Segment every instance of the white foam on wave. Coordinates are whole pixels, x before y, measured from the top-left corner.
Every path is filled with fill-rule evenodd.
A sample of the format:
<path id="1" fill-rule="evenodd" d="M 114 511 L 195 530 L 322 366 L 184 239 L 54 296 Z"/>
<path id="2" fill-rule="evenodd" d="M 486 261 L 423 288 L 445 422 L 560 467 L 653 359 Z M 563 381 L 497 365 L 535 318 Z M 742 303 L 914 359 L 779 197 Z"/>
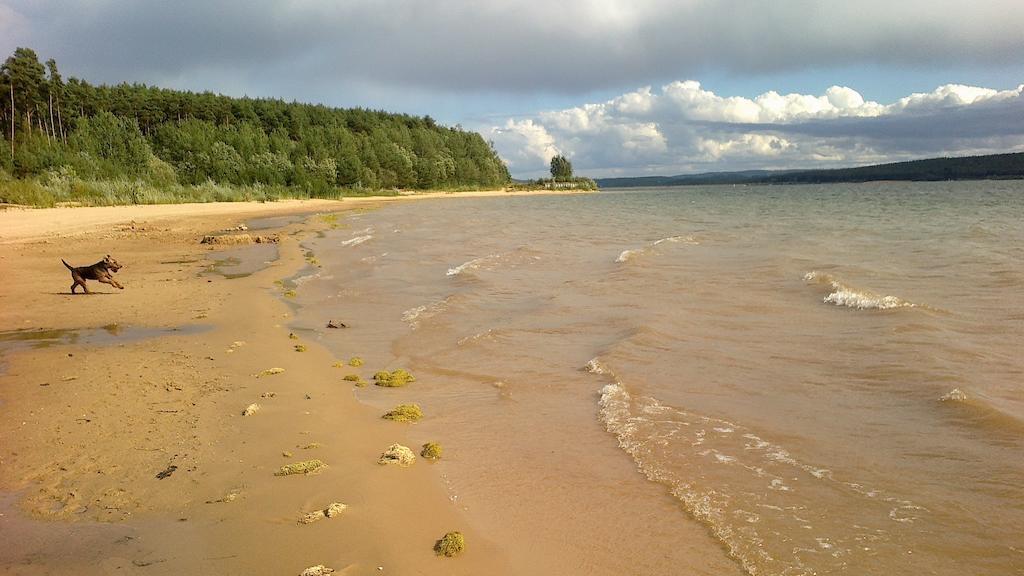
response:
<path id="1" fill-rule="evenodd" d="M 369 234 L 357 236 L 347 240 L 342 241 L 340 245 L 348 247 L 359 245 L 373 238 L 373 236 Z"/>
<path id="2" fill-rule="evenodd" d="M 969 397 L 965 392 L 958 388 L 953 389 L 940 397 L 940 401 L 946 402 L 950 401 L 959 402 L 966 402 Z"/>
<path id="3" fill-rule="evenodd" d="M 478 341 L 484 339 L 490 340 L 493 339 L 493 329 L 487 329 L 487 330 L 476 333 L 472 335 L 468 336 L 462 338 L 457 341 L 457 345 L 462 346 L 466 344 Z"/>
<path id="4" fill-rule="evenodd" d="M 460 274 L 467 270 L 473 270 L 479 268 L 484 263 L 491 259 L 498 257 L 500 255 L 493 254 L 486 256 L 473 259 L 453 268 L 449 268 L 446 275 L 450 277 L 459 275 Z"/>
<path id="5" fill-rule="evenodd" d="M 402 320 L 406 322 L 414 331 L 419 328 L 422 322 L 436 316 L 444 311 L 449 307 L 451 300 L 451 295 L 441 300 L 430 303 L 405 310 L 402 315 Z"/>
<path id="6" fill-rule="evenodd" d="M 622 251 L 616 260 L 617 263 L 621 263 L 629 261 L 633 256 L 642 253 L 644 249 L 637 249 L 633 250 L 626 250 Z"/>
<path id="7" fill-rule="evenodd" d="M 664 243 L 683 243 L 689 245 L 697 245 L 700 243 L 693 237 L 694 236 L 673 236 L 664 238 L 654 241 L 643 247 L 635 249 L 623 250 L 616 259 L 615 262 L 620 263 L 624 263 L 649 252 L 656 247 Z"/>
<path id="8" fill-rule="evenodd" d="M 899 308 L 914 308 L 918 305 L 890 295 L 879 295 L 869 291 L 855 289 L 843 283 L 831 275 L 813 271 L 804 275 L 805 282 L 829 285 L 832 291 L 823 298 L 823 302 L 840 306 L 862 310 L 866 309 L 887 310 Z"/>
<path id="9" fill-rule="evenodd" d="M 296 278 L 292 281 L 295 286 L 299 286 L 308 282 L 312 280 L 321 278 L 327 280 L 333 279 L 333 276 L 324 276 L 319 272 L 311 274 L 302 276 Z"/>
<path id="10" fill-rule="evenodd" d="M 803 557 L 798 550 L 827 549 L 836 558 L 858 552 L 859 542 L 878 538 L 877 527 L 887 522 L 910 525 L 927 510 L 908 501 L 862 485 L 834 478 L 830 470 L 800 461 L 782 447 L 733 422 L 667 406 L 648 396 L 632 396 L 625 383 L 598 357 L 588 361 L 584 370 L 605 379 L 598 402 L 600 420 L 648 479 L 664 484 L 694 518 L 705 524 L 749 575 L 822 573 L 841 566 Z M 852 536 L 828 521 L 829 497 L 856 498 L 855 504 L 871 511 L 871 527 Z M 770 545 L 764 531 L 783 530 L 791 540 L 791 547 Z M 755 506 L 760 513 L 749 512 Z"/>

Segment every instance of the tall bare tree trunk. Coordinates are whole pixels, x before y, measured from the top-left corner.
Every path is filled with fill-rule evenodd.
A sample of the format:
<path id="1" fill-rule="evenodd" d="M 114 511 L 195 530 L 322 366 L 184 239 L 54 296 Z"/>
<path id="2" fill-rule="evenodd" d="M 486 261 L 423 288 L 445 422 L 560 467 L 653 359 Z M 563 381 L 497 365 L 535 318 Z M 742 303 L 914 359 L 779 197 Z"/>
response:
<path id="1" fill-rule="evenodd" d="M 62 142 L 66 145 L 67 143 L 66 134 L 63 126 L 61 114 L 61 110 L 59 97 L 58 95 L 57 104 L 57 114 L 61 137 Z"/>
<path id="2" fill-rule="evenodd" d="M 43 132 L 46 137 L 48 144 L 51 142 L 50 138 L 50 134 L 46 127 L 44 119 L 44 114 L 40 113 L 37 105 L 37 116 L 36 114 L 38 128 Z"/>
<path id="3" fill-rule="evenodd" d="M 57 139 L 56 126 L 54 121 L 53 98 L 52 91 L 49 95 L 49 106 L 50 126 L 50 130 L 55 141 Z"/>
<path id="4" fill-rule="evenodd" d="M 14 82 L 12 77 L 10 87 L 11 109 L 11 151 L 12 163 L 15 155 L 15 120 L 16 116 L 14 96 Z"/>

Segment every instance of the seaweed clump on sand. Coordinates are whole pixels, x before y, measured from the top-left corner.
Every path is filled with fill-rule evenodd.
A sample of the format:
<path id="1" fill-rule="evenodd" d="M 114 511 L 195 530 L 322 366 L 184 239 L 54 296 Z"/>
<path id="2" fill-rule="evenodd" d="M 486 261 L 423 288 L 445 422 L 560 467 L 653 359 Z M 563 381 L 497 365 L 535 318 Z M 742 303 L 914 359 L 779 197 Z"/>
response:
<path id="1" fill-rule="evenodd" d="M 347 509 L 347 505 L 339 502 L 333 502 L 326 508 L 305 514 L 299 519 L 299 523 L 308 524 L 327 518 L 332 518 L 339 515 Z"/>
<path id="2" fill-rule="evenodd" d="M 363 358 L 357 356 L 349 359 L 348 365 L 352 367 L 358 367 L 364 364 Z"/>
<path id="3" fill-rule="evenodd" d="M 402 404 L 397 406 L 383 415 L 382 418 L 400 422 L 415 422 L 423 418 L 423 413 L 419 404 Z"/>
<path id="4" fill-rule="evenodd" d="M 283 465 L 275 474 L 275 476 L 283 476 L 301 474 L 309 474 L 317 472 L 326 467 L 325 463 L 318 459 L 315 459 Z"/>
<path id="5" fill-rule="evenodd" d="M 257 375 L 258 378 L 265 376 L 276 375 L 284 372 L 285 370 L 279 367 L 270 368 L 262 371 Z"/>
<path id="6" fill-rule="evenodd" d="M 431 460 L 436 460 L 441 458 L 443 451 L 441 444 L 430 442 L 422 445 L 421 457 Z"/>
<path id="7" fill-rule="evenodd" d="M 445 534 L 442 538 L 435 543 L 434 548 L 435 553 L 439 556 L 452 557 L 461 553 L 465 547 L 465 540 L 463 535 L 458 531 L 454 531 Z"/>
<path id="8" fill-rule="evenodd" d="M 401 466 L 408 466 L 413 464 L 416 457 L 412 450 L 407 447 L 396 443 L 388 447 L 379 458 L 378 463 L 383 465 L 388 464 L 397 464 Z"/>
<path id="9" fill-rule="evenodd" d="M 343 377 L 343 380 L 347 381 L 352 382 L 358 387 L 367 387 L 367 382 L 361 378 L 358 374 L 350 374 Z"/>
<path id="10" fill-rule="evenodd" d="M 294 345 L 294 350 L 297 352 L 303 352 L 307 351 L 307 347 L 305 345 L 301 344 L 296 344 L 298 345 Z"/>
<path id="11" fill-rule="evenodd" d="M 401 387 L 405 386 L 409 383 L 415 381 L 415 377 L 407 371 L 403 369 L 398 369 L 391 372 L 383 371 L 379 371 L 374 374 L 374 378 L 376 386 L 389 387 Z"/>

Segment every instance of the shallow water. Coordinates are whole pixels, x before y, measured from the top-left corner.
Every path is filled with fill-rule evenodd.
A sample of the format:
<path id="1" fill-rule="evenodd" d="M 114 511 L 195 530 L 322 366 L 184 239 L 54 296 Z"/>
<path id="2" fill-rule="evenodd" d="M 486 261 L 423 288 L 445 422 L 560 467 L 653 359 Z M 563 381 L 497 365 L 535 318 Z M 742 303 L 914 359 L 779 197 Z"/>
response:
<path id="1" fill-rule="evenodd" d="M 346 227 L 309 242 L 325 269 L 300 287 L 301 321 L 316 327 L 324 317 L 342 319 L 353 328 L 323 335 L 340 356 L 361 353 L 370 367 L 408 367 L 420 378 L 407 392 L 361 391 L 372 405 L 417 400 L 428 414 L 416 433 L 442 439 L 455 456 L 442 469 L 452 497 L 512 552 L 538 554 L 541 568 L 569 573 L 676 573 L 679 547 L 696 544 L 685 526 L 698 526 L 710 554 L 728 553 L 738 572 L 760 575 L 839 574 L 1024 574 L 1024 267 L 1024 185 L 1021 181 L 656 189 L 603 192 L 597 195 L 424 201 L 353 216 Z M 627 533 L 633 548 L 616 550 Z"/>

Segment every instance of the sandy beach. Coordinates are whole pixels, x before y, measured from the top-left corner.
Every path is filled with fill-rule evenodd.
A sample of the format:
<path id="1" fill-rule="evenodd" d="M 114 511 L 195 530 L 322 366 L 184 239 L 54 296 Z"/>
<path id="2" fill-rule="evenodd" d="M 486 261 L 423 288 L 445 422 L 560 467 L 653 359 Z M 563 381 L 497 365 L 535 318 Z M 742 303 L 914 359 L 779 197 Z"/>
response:
<path id="1" fill-rule="evenodd" d="M 440 574 L 505 573 L 500 549 L 468 525 L 430 462 L 422 458 L 410 467 L 377 464 L 381 453 L 394 442 L 418 449 L 425 441 L 407 425 L 381 419 L 379 411 L 356 402 L 348 373 L 370 380 L 379 366 L 353 367 L 288 328 L 294 312 L 280 283 L 307 265 L 299 240 L 333 224 L 330 214 L 447 194 L 424 194 L 400 198 L 88 208 L 9 210 L 0 213 L 0 264 L 7 282 L 0 298 L 0 329 L 4 351 L 0 364 L 0 510 L 0 574 L 298 574 L 310 566 L 325 565 L 345 574 L 394 573 Z M 69 295 L 70 276 L 59 260 L 81 266 L 94 262 L 109 253 L 125 266 L 116 276 L 125 290 L 90 281 L 91 295 Z M 201 245 L 200 239 L 262 217 L 272 227 L 248 233 L 280 236 L 277 245 L 228 246 L 229 260 L 217 255 L 226 247 Z M 435 556 L 434 542 L 453 529 L 465 533 L 468 548 L 456 561 Z M 313 475 L 275 476 L 282 465 L 316 459 L 328 465 Z M 337 501 L 348 507 L 343 513 L 308 525 L 298 520 Z M 245 272 L 231 274 L 213 265 L 217 261 Z M 245 417 L 243 410 L 256 403 L 258 411 Z M 459 196 L 501 195 L 505 192 L 481 192 Z"/>

